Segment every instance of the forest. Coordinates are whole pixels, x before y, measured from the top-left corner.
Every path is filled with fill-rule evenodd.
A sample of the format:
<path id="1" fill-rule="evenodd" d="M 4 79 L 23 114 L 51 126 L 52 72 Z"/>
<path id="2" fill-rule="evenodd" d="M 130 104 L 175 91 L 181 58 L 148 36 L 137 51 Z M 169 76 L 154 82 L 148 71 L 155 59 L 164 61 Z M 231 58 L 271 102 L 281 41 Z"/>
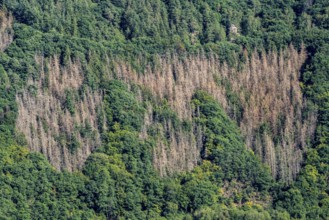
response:
<path id="1" fill-rule="evenodd" d="M 324 0 L 56 0 L 0 0 L 0 219 L 221 219 L 279 219 L 329 219 L 329 1 Z"/>

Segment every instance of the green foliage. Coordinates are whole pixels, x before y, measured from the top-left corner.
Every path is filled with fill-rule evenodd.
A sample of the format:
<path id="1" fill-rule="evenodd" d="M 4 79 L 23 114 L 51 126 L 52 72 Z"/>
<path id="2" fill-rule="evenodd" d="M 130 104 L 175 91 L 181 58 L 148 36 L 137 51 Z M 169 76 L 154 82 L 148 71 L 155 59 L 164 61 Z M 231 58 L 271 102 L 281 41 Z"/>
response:
<path id="1" fill-rule="evenodd" d="M 18 23 L 27 25 L 38 31 L 40 38 L 45 32 L 48 37 L 56 34 L 58 39 L 65 35 L 68 41 L 75 41 L 79 38 L 84 40 L 91 39 L 105 45 L 109 45 L 109 42 L 116 43 L 116 51 L 126 51 L 122 48 L 131 48 L 136 52 L 141 50 L 156 53 L 170 48 L 180 52 L 194 50 L 202 45 L 213 43 L 213 49 L 218 43 L 228 41 L 235 41 L 238 36 L 230 31 L 231 25 L 235 25 L 238 29 L 238 33 L 248 37 L 251 45 L 265 47 L 269 49 L 274 47 L 279 48 L 284 47 L 292 41 L 294 20 L 296 16 L 293 10 L 294 1 L 279 2 L 263 1 L 230 1 L 226 0 L 216 1 L 189 1 L 185 0 L 165 1 L 155 0 L 151 2 L 139 0 L 135 1 L 122 1 L 118 2 L 113 0 L 101 1 L 66 1 L 60 2 L 53 0 L 45 2 L 38 0 L 34 0 L 27 2 L 23 0 L 3 0 L 2 4 L 10 11 L 12 11 Z M 64 64 L 74 48 L 62 45 L 63 62 Z M 322 24 L 326 21 L 324 16 L 317 16 L 317 23 Z M 52 37 L 47 40 L 53 44 Z M 44 45 L 51 50 L 51 45 Z M 20 37 L 24 35 L 17 33 Z"/>
<path id="2" fill-rule="evenodd" d="M 327 9 L 329 5 L 328 1 L 316 1 L 313 5 L 300 1 L 296 6 L 297 15 L 301 15 L 299 22 L 312 22 L 316 27 L 312 28 L 308 27 L 305 32 L 305 27 L 301 27 L 303 33 L 303 37 L 310 55 L 304 66 L 302 78 L 304 92 L 308 100 L 312 101 L 312 108 L 318 110 L 318 123 L 316 131 L 314 144 L 312 148 L 308 149 L 305 162 L 304 167 L 296 181 L 292 186 L 283 189 L 278 195 L 274 203 L 277 207 L 284 208 L 295 218 L 318 219 L 326 219 L 329 212 L 328 206 L 326 206 L 328 199 L 328 185 L 329 141 L 328 125 L 329 101 L 328 96 L 329 86 L 328 82 L 329 78 L 329 61 L 328 27 L 323 22 L 328 16 Z"/>
<path id="3" fill-rule="evenodd" d="M 190 172 L 173 177 L 161 178 L 155 171 L 152 164 L 152 152 L 156 142 L 151 138 L 144 140 L 139 138 L 140 121 L 143 114 L 143 109 L 133 93 L 122 83 L 116 81 L 110 81 L 106 87 L 107 91 L 104 98 L 105 112 L 109 120 L 108 129 L 103 135 L 104 145 L 96 150 L 88 159 L 85 164 L 82 173 L 69 174 L 65 172 L 59 173 L 49 166 L 45 159 L 37 154 L 30 154 L 26 149 L 17 147 L 1 148 L 2 174 L 5 183 L 12 187 L 11 182 L 15 182 L 20 189 L 10 188 L 9 192 L 14 193 L 11 197 L 5 196 L 7 206 L 3 206 L 1 210 L 4 216 L 13 216 L 14 211 L 19 218 L 44 218 L 48 216 L 55 218 L 96 218 L 96 214 L 100 218 L 115 219 L 120 217 L 133 219 L 160 218 L 182 218 L 189 213 L 195 213 L 196 217 L 202 215 L 204 207 L 211 207 L 226 201 L 221 192 L 224 181 L 236 178 L 245 184 L 249 184 L 247 180 L 239 177 L 245 172 L 245 168 L 231 169 L 220 161 L 220 155 L 213 153 L 209 161 L 205 160 L 202 165 Z M 228 154 L 234 154 L 234 148 L 241 150 L 240 154 L 251 154 L 244 147 L 233 123 L 225 115 L 217 103 L 204 93 L 199 92 L 195 96 L 194 103 L 200 102 L 198 108 L 212 120 L 221 120 L 229 126 L 221 128 L 223 133 L 213 133 L 214 137 L 219 139 L 230 138 L 238 147 L 227 145 Z M 229 216 L 234 217 L 239 215 L 252 217 L 264 215 L 254 211 L 235 209 L 234 213 L 229 212 Z M 258 191 L 258 186 L 244 191 L 245 195 Z M 206 123 L 205 126 L 211 126 L 206 134 L 210 133 L 218 125 Z M 201 115 L 194 120 L 202 122 Z M 125 117 L 119 117 L 123 112 L 124 108 Z M 267 184 L 261 184 L 262 191 Z M 171 112 L 167 106 L 165 112 Z M 67 137 L 63 141 L 70 141 Z M 252 156 L 249 160 L 256 160 Z M 205 146 L 211 146 L 205 142 Z M 230 133 L 230 137 L 225 136 Z M 7 185 L 2 188 L 6 189 Z"/>
<path id="4" fill-rule="evenodd" d="M 108 122 L 108 126 L 111 127 L 118 123 L 122 126 L 127 129 L 131 129 L 139 131 L 141 129 L 144 112 L 145 111 L 141 105 L 136 100 L 132 92 L 127 91 L 127 86 L 123 83 L 119 81 L 111 81 L 108 85 L 104 86 L 105 98 L 105 109 L 107 116 Z"/>
<path id="5" fill-rule="evenodd" d="M 61 173 L 57 172 L 49 164 L 44 157 L 38 154 L 30 153 L 25 148 L 14 146 L 6 147 L 0 146 L 0 189 L 1 193 L 0 204 L 0 213 L 2 217 L 8 217 L 18 219 L 46 219 L 50 218 L 55 219 L 84 219 L 97 218 L 93 210 L 87 208 L 86 204 L 82 202 L 81 197 L 85 191 L 85 184 L 86 178 L 79 174 L 69 174 L 65 172 Z"/>
<path id="6" fill-rule="evenodd" d="M 194 1 L 180 0 L 152 1 L 104 0 L 66 1 L 50 0 L 0 0 L 1 8 L 13 14 L 15 21 L 13 27 L 14 41 L 4 52 L 0 52 L 0 155 L 0 216 L 16 219 L 114 219 L 120 218 L 135 219 L 271 219 L 288 219 L 292 218 L 323 219 L 329 216 L 328 177 L 329 131 L 329 34 L 328 1 L 216 0 Z M 244 145 L 236 124 L 227 117 L 219 105 L 208 95 L 203 92 L 197 92 L 192 99 L 195 109 L 193 121 L 181 121 L 166 103 L 152 102 L 155 108 L 154 115 L 158 123 L 172 121 L 174 131 L 182 127 L 187 131 L 192 130 L 193 126 L 201 126 L 205 130 L 201 164 L 192 171 L 172 177 L 160 178 L 152 166 L 152 152 L 156 144 L 156 128 L 150 129 L 149 135 L 153 136 L 143 141 L 138 135 L 143 123 L 145 106 L 125 84 L 119 81 L 107 81 L 107 74 L 109 70 L 115 73 L 115 68 L 106 61 L 117 59 L 128 62 L 141 74 L 147 65 L 158 66 L 154 57 L 170 52 L 181 54 L 189 54 L 202 51 L 217 54 L 222 61 L 241 69 L 244 61 L 236 59 L 244 48 L 248 51 L 279 50 L 292 43 L 299 48 L 304 44 L 309 54 L 301 77 L 304 94 L 318 112 L 318 124 L 313 147 L 307 150 L 303 168 L 295 183 L 290 186 L 283 186 L 273 183 L 268 170 Z M 103 145 L 89 157 L 81 173 L 56 172 L 41 155 L 29 152 L 16 144 L 25 145 L 25 139 L 14 130 L 17 113 L 16 97 L 29 78 L 38 79 L 39 68 L 35 61 L 35 54 L 48 58 L 55 55 L 59 56 L 61 65 L 68 65 L 70 60 L 78 59 L 82 64 L 85 79 L 83 87 L 104 92 L 104 115 L 100 113 L 98 117 L 105 117 L 106 126 L 101 124 Z M 77 133 L 84 137 L 93 135 L 89 124 L 77 126 L 75 132 L 69 135 L 59 134 L 57 140 L 73 153 L 80 147 L 76 137 Z M 233 107 L 229 115 L 239 121 L 243 112 L 238 96 L 230 90 L 230 86 L 222 82 L 227 91 L 227 96 Z M 257 204 L 252 204 L 252 195 L 256 194 L 266 201 L 270 191 L 273 198 L 273 209 L 265 209 Z M 74 101 L 80 98 L 68 90 L 65 94 L 64 106 L 71 114 L 75 114 Z M 228 198 L 221 193 L 226 182 L 230 185 L 229 192 L 235 186 L 242 187 Z M 29 86 L 29 93 L 36 94 L 35 87 Z M 232 33 L 233 24 L 239 33 Z"/>
<path id="7" fill-rule="evenodd" d="M 224 179 L 230 180 L 235 179 L 245 183 L 247 182 L 256 188 L 263 190 L 268 190 L 271 185 L 271 178 L 268 169 L 265 169 L 257 157 L 249 150 L 244 146 L 242 138 L 238 131 L 237 125 L 228 118 L 217 102 L 206 93 L 199 91 L 194 96 L 193 101 L 195 110 L 197 117 L 195 120 L 198 125 L 206 127 L 204 140 L 203 158 L 211 161 L 222 168 L 224 175 Z"/>
<path id="8" fill-rule="evenodd" d="M 74 92 L 67 90 L 65 92 L 66 99 L 64 105 L 65 108 L 72 114 L 76 113 L 75 112 L 74 99 L 75 99 L 74 94 Z"/>

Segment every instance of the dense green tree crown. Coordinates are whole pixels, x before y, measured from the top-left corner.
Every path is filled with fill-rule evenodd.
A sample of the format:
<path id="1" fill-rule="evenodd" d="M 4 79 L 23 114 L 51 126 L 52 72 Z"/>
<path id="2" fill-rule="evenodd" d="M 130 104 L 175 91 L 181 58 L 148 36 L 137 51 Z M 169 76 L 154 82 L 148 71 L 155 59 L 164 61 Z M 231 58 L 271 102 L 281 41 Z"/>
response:
<path id="1" fill-rule="evenodd" d="M 288 0 L 284 1 L 256 0 L 151 0 L 0 0 L 1 11 L 14 16 L 13 31 L 13 42 L 0 55 L 0 217 L 6 219 L 203 219 L 325 219 L 329 216 L 328 177 L 329 127 L 329 2 L 325 0 Z M 309 56 L 302 69 L 301 84 L 304 94 L 308 99 L 309 111 L 317 111 L 318 119 L 315 140 L 311 148 L 307 150 L 302 171 L 295 182 L 288 186 L 272 179 L 268 170 L 252 152 L 246 149 L 237 125 L 225 114 L 220 105 L 208 94 L 202 91 L 196 92 L 191 101 L 195 112 L 191 122 L 180 121 L 175 113 L 167 105 L 152 101 L 153 97 L 141 101 L 129 86 L 120 81 L 107 79 L 103 74 L 106 68 L 112 68 L 111 63 L 104 64 L 105 60 L 122 60 L 128 62 L 141 74 L 146 64 L 152 64 L 154 56 L 168 53 L 177 53 L 181 55 L 203 51 L 219 55 L 221 59 L 233 65 L 232 57 L 244 50 L 260 52 L 285 48 L 290 44 L 300 47 L 304 43 Z M 18 112 L 16 97 L 30 78 L 39 79 L 40 66 L 35 61 L 36 55 L 48 58 L 57 54 L 63 67 L 75 59 L 79 59 L 85 74 L 82 89 L 102 90 L 104 98 L 103 116 L 106 120 L 100 120 L 102 144 L 87 160 L 81 171 L 73 173 L 56 171 L 41 154 L 28 152 L 24 138 L 15 129 L 15 123 Z M 156 115 L 160 122 L 172 119 L 175 128 L 188 129 L 195 125 L 204 131 L 202 146 L 202 161 L 192 171 L 161 178 L 152 166 L 152 153 L 158 139 L 153 135 L 143 139 L 139 136 L 148 103 L 154 104 Z M 74 115 L 74 109 L 70 101 L 73 95 L 68 92 L 65 107 Z M 72 145 L 72 152 L 78 146 Z"/>
<path id="2" fill-rule="evenodd" d="M 17 38 L 29 39 L 30 43 L 24 46 L 24 41 L 20 41 L 18 46 L 22 49 L 31 49 L 45 53 L 58 53 L 60 48 L 64 53 L 66 46 L 75 51 L 82 48 L 89 50 L 94 47 L 100 53 L 100 47 L 110 49 L 115 53 L 140 53 L 144 51 L 151 53 L 165 53 L 168 49 L 182 52 L 186 50 L 193 51 L 203 48 L 207 50 L 220 50 L 227 51 L 234 48 L 238 45 L 250 49 L 257 47 L 259 49 L 265 48 L 270 49 L 286 47 L 291 41 L 300 45 L 300 39 L 296 35 L 295 30 L 302 29 L 301 33 L 305 33 L 305 26 L 310 28 L 313 21 L 317 26 L 325 27 L 326 16 L 314 16 L 314 22 L 310 15 L 317 12 L 313 8 L 325 8 L 325 3 L 315 3 L 312 8 L 307 2 L 283 1 L 276 2 L 268 1 L 251 0 L 235 1 L 220 0 L 212 1 L 162 0 L 146 1 L 142 0 L 134 1 L 57 1 L 53 0 L 47 1 L 3 0 L 2 3 L 8 10 L 12 12 L 17 22 L 14 28 Z"/>
<path id="3" fill-rule="evenodd" d="M 3 0 L 3 4 L 12 12 L 19 23 L 26 24 L 43 33 L 57 33 L 74 37 L 91 39 L 99 41 L 105 40 L 117 43 L 129 41 L 135 44 L 157 44 L 167 47 L 173 43 L 179 49 L 224 41 L 236 38 L 240 41 L 247 41 L 251 38 L 249 43 L 256 45 L 269 44 L 278 44 L 278 46 L 284 46 L 291 41 L 296 17 L 294 8 L 300 6 L 293 1 L 284 1 L 276 2 L 268 1 L 250 0 L 236 1 L 219 0 L 213 1 L 162 0 L 146 1 L 142 0 L 134 1 L 97 1 L 93 0 L 81 1 L 29 1 L 19 0 L 11 1 Z M 238 28 L 237 32 L 244 36 L 239 37 L 230 29 L 234 26 Z M 325 23 L 325 19 L 321 19 L 319 23 Z"/>

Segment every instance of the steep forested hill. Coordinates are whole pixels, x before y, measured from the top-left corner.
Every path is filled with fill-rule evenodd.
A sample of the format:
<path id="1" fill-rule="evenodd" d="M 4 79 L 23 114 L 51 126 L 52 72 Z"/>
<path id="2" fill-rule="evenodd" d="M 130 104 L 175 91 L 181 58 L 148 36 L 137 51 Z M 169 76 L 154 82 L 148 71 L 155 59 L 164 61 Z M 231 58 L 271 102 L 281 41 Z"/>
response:
<path id="1" fill-rule="evenodd" d="M 329 1 L 323 0 L 135 0 L 0 0 L 0 217 L 4 219 L 327 219 L 329 215 L 328 161 L 329 157 Z"/>

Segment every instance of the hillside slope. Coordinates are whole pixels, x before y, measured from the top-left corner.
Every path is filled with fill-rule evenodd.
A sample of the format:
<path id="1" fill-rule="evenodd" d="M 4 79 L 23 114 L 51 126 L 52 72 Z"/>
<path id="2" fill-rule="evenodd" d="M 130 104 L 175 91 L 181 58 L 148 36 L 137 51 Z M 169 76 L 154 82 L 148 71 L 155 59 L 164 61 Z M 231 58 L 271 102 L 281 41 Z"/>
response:
<path id="1" fill-rule="evenodd" d="M 219 219 L 324 219 L 328 214 L 328 104 L 329 56 L 328 3 L 324 1 L 269 1 L 265 0 L 241 1 L 218 0 L 214 1 L 160 0 L 145 1 L 89 0 L 84 1 L 0 0 L 0 160 L 2 193 L 0 214 L 20 219 L 39 218 L 97 218 L 116 219 L 120 218 Z"/>

